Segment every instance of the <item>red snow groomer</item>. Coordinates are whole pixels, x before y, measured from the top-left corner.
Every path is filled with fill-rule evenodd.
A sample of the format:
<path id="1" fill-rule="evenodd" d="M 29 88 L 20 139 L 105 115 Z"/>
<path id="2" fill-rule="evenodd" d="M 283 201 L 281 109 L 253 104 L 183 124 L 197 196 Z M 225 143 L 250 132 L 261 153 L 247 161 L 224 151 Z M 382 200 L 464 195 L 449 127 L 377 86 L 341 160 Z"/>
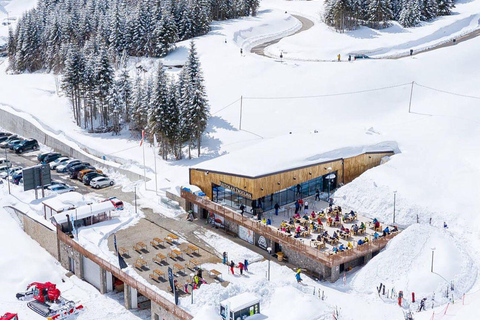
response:
<path id="1" fill-rule="evenodd" d="M 0 320 L 19 320 L 19 319 L 17 314 L 7 313 L 5 314 L 1 317 L 0 316 Z"/>
<path id="2" fill-rule="evenodd" d="M 28 301 L 27 306 L 38 314 L 51 320 L 60 320 L 65 319 L 72 315 L 77 314 L 83 309 L 82 305 L 76 306 L 76 302 L 67 300 L 62 297 L 59 289 L 57 289 L 55 284 L 49 282 L 43 283 L 34 282 L 28 285 L 26 291 L 16 294 L 17 299 L 21 300 Z"/>

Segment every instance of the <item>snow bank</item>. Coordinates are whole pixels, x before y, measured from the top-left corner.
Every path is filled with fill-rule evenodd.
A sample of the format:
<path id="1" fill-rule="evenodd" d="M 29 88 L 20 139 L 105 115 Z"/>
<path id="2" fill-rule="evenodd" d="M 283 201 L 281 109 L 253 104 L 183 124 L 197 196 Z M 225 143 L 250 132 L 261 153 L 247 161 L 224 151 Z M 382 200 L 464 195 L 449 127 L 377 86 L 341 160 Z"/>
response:
<path id="1" fill-rule="evenodd" d="M 363 293 L 374 293 L 381 282 L 389 289 L 393 288 L 397 291 L 402 290 L 407 297 L 412 291 L 419 297 L 435 295 L 436 301 L 446 302 L 445 293 L 446 289 L 453 280 L 457 297 L 461 297 L 463 293 L 468 292 L 476 280 L 477 268 L 474 264 L 472 259 L 462 247 L 466 245 L 458 242 L 449 231 L 427 225 L 415 224 L 403 231 L 389 243 L 386 249 L 375 257 L 357 273 L 352 282 L 352 287 L 355 291 Z M 434 248 L 434 273 L 431 272 L 432 248 Z"/>

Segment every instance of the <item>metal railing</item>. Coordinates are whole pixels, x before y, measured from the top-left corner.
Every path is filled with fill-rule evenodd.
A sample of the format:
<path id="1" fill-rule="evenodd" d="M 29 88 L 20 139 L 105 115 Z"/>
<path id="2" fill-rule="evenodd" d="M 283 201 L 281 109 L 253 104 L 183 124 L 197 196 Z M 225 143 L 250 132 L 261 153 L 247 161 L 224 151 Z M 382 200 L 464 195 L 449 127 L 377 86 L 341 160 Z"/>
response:
<path id="1" fill-rule="evenodd" d="M 103 269 L 109 272 L 127 285 L 136 289 L 141 294 L 157 304 L 167 311 L 169 313 L 183 320 L 189 320 L 193 319 L 193 316 L 158 293 L 130 276 L 117 267 L 87 250 L 60 230 L 57 228 L 57 236 L 59 240 L 72 248 L 98 265 Z"/>
<path id="2" fill-rule="evenodd" d="M 310 258 L 314 259 L 331 268 L 331 267 L 354 260 L 379 250 L 385 247 L 389 240 L 393 238 L 398 232 L 386 236 L 373 241 L 368 242 L 355 248 L 334 254 L 330 254 L 326 251 L 322 251 L 314 247 L 310 246 L 310 243 L 304 243 L 302 239 L 292 237 L 285 233 L 273 227 L 263 224 L 259 221 L 248 218 L 231 209 L 211 201 L 212 200 L 197 196 L 185 190 L 181 190 L 181 196 L 188 201 L 198 205 L 203 208 L 235 223 L 251 230 L 256 233 L 272 240 L 290 249 L 301 253 Z"/>

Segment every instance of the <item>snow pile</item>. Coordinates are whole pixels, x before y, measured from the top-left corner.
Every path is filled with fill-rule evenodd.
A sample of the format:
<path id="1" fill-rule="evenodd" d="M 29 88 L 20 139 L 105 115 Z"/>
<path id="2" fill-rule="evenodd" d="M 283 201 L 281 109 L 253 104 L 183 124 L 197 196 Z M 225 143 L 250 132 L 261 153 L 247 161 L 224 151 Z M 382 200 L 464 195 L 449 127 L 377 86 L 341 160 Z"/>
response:
<path id="1" fill-rule="evenodd" d="M 477 269 L 472 260 L 462 247 L 465 244 L 460 244 L 449 231 L 427 225 L 415 224 L 403 231 L 389 243 L 386 249 L 375 257 L 357 273 L 352 282 L 353 289 L 362 293 L 374 293 L 381 282 L 385 285 L 387 289 L 395 288 L 397 292 L 401 289 L 408 297 L 412 291 L 419 297 L 435 295 L 437 301 L 445 302 L 445 292 L 453 280 L 457 297 L 461 297 L 463 293 L 468 292 L 476 281 Z M 432 248 L 434 248 L 434 273 L 431 272 Z"/>
<path id="2" fill-rule="evenodd" d="M 235 263 L 242 262 L 246 259 L 251 263 L 262 260 L 264 258 L 260 255 L 244 247 L 239 245 L 228 239 L 210 231 L 204 233 L 200 232 L 195 232 L 196 236 L 198 237 L 213 247 L 217 252 L 219 257 L 223 257 L 223 252 L 227 252 L 229 260 L 233 260 Z"/>

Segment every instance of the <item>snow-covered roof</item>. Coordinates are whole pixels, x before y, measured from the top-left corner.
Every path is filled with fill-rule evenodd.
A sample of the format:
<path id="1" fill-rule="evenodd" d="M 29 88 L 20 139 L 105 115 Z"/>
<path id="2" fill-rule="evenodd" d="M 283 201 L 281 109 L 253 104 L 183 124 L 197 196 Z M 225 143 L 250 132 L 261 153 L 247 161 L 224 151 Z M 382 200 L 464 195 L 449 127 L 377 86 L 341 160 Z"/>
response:
<path id="1" fill-rule="evenodd" d="M 102 213 L 114 210 L 114 205 L 110 201 L 95 203 L 94 204 L 82 206 L 75 209 L 70 210 L 62 212 L 51 217 L 52 222 L 59 224 L 66 223 L 67 219 L 66 215 L 72 216 L 77 220 L 83 219 L 89 217 Z"/>
<path id="2" fill-rule="evenodd" d="M 230 304 L 230 311 L 232 312 L 236 312 L 243 309 L 251 306 L 255 304 L 260 302 L 260 299 L 253 294 L 248 292 L 247 292 L 240 294 L 227 299 L 219 303 L 224 306 L 226 306 L 229 302 Z"/>
<path id="3" fill-rule="evenodd" d="M 92 203 L 92 201 L 88 200 L 81 194 L 77 192 L 68 192 L 70 193 L 61 194 L 49 199 L 42 201 L 42 205 L 43 204 L 51 208 L 57 212 L 60 212 L 64 210 L 73 208 Z"/>
<path id="4" fill-rule="evenodd" d="M 396 142 L 388 141 L 381 142 L 371 145 L 358 145 L 358 139 L 356 140 L 352 137 L 343 137 L 342 142 L 334 141 L 329 141 L 319 134 L 298 134 L 296 135 L 288 135 L 264 140 L 256 144 L 214 159 L 202 163 L 194 169 L 196 169 L 227 173 L 251 177 L 256 177 L 281 171 L 288 170 L 344 158 L 353 157 L 368 152 L 387 152 L 389 151 L 398 152 L 398 147 Z"/>

